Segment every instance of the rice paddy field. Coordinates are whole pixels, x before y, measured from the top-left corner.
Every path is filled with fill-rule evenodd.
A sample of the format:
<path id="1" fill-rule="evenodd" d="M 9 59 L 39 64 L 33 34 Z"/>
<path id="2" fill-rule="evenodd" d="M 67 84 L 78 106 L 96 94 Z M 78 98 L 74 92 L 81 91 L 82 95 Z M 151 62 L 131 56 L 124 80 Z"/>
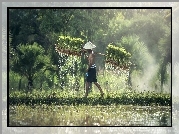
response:
<path id="1" fill-rule="evenodd" d="M 128 91 L 124 93 L 118 92 L 113 92 L 105 94 L 104 98 L 100 98 L 100 94 L 94 92 L 90 93 L 89 98 L 83 98 L 83 94 L 78 92 L 74 93 L 75 92 L 59 91 L 34 91 L 31 93 L 25 93 L 18 91 L 10 93 L 9 98 L 9 116 L 8 114 L 9 122 L 9 126 L 171 126 L 171 99 L 170 94 L 162 94 L 151 92 L 147 92 L 143 93 Z"/>

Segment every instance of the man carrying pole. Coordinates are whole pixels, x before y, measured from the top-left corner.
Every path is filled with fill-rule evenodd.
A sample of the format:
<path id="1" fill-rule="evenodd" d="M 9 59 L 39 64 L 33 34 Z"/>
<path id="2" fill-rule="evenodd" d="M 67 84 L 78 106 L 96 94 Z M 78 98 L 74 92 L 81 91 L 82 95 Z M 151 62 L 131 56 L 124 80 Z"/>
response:
<path id="1" fill-rule="evenodd" d="M 89 96 L 88 95 L 89 87 L 92 82 L 97 86 L 100 91 L 101 95 L 102 98 L 104 96 L 104 92 L 103 92 L 101 87 L 99 83 L 97 82 L 96 73 L 95 57 L 95 55 L 93 51 L 91 50 L 96 47 L 95 45 L 90 42 L 88 42 L 84 45 L 83 50 L 88 52 L 89 56 L 88 57 L 88 67 L 86 71 L 87 73 L 86 72 L 87 77 L 86 82 L 86 90 L 85 97 Z"/>

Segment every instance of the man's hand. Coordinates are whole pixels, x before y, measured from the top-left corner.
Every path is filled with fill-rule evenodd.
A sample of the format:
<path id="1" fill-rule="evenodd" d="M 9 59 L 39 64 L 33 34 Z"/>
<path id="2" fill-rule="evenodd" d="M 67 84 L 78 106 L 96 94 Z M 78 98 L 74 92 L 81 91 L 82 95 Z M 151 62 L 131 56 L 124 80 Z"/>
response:
<path id="1" fill-rule="evenodd" d="M 86 49 L 82 48 L 84 49 L 80 50 L 84 53 L 86 52 Z"/>

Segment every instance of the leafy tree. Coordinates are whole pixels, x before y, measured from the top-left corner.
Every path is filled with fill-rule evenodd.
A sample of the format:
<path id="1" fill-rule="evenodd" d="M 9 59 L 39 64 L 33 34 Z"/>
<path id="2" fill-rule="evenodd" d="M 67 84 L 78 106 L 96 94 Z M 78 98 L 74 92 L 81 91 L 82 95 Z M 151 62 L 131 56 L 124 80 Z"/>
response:
<path id="1" fill-rule="evenodd" d="M 172 61 L 169 60 L 171 56 L 171 41 L 170 37 L 171 33 L 171 29 L 170 24 L 168 20 L 165 20 L 165 16 L 168 11 L 169 10 L 149 10 L 137 10 L 137 9 L 132 12 L 125 11 L 116 13 L 116 17 L 115 17 L 110 21 L 109 25 L 109 29 L 107 35 L 109 39 L 109 41 L 113 42 L 119 45 L 120 46 L 125 46 L 123 47 L 132 54 L 131 62 L 133 63 L 129 72 L 129 84 L 131 85 L 131 79 L 130 75 L 134 69 L 135 70 L 141 71 L 143 72 L 149 63 L 151 63 L 147 61 L 151 61 L 151 58 L 155 59 L 155 62 L 160 64 L 160 68 L 158 71 L 158 77 L 161 83 L 161 89 L 163 86 L 164 82 L 166 79 L 167 75 L 165 75 L 166 71 L 166 65 Z M 131 17 L 127 16 L 125 16 L 126 14 L 130 14 Z"/>
<path id="2" fill-rule="evenodd" d="M 148 65 L 148 64 L 152 62 L 151 57 L 148 50 L 146 46 L 147 45 L 142 42 L 141 43 L 139 36 L 135 35 L 131 35 L 127 36 L 123 36 L 120 41 L 119 46 L 124 47 L 125 47 L 127 51 L 128 51 L 132 54 L 131 59 L 132 60 L 130 60 L 132 64 L 131 64 L 129 72 L 129 76 L 128 81 L 129 86 L 132 86 L 132 80 L 131 76 L 134 70 L 135 71 L 139 71 L 142 76 L 145 72 L 144 72 Z"/>
<path id="3" fill-rule="evenodd" d="M 170 62 L 171 64 L 171 35 L 169 32 L 169 36 L 168 34 L 165 38 L 160 39 L 159 44 L 159 49 L 161 53 L 162 56 L 160 64 L 160 68 L 159 68 L 158 72 L 159 76 L 158 74 L 161 84 L 161 92 L 163 92 L 163 85 L 168 82 L 169 78 L 167 71 L 167 66 Z"/>
<path id="4" fill-rule="evenodd" d="M 12 59 L 11 63 L 11 67 L 12 71 L 13 71 L 21 75 L 21 76 L 25 76 L 27 78 L 29 82 L 28 84 L 29 86 L 33 86 L 33 81 L 37 76 L 38 78 L 39 73 L 43 73 L 44 72 L 48 69 L 52 67 L 50 65 L 50 60 L 48 56 L 44 55 L 45 51 L 44 48 L 36 43 L 32 43 L 34 44 L 25 44 L 27 45 L 22 44 L 18 45 L 16 51 L 16 52 Z"/>
<path id="5" fill-rule="evenodd" d="M 60 83 L 61 83 L 60 75 L 63 74 L 65 69 L 69 70 L 70 64 L 66 65 L 66 62 L 60 64 L 60 66 L 66 66 L 63 71 L 55 67 L 59 64 L 58 60 L 63 58 L 64 62 L 69 58 L 67 57 L 62 57 L 57 54 L 54 50 L 54 45 L 57 40 L 59 35 L 69 36 L 83 39 L 85 42 L 89 40 L 97 46 L 95 50 L 100 52 L 105 53 L 107 45 L 112 42 L 116 44 L 123 47 L 132 54 L 132 63 L 136 66 L 131 66 L 130 73 L 137 70 L 142 73 L 147 65 L 146 61 L 150 60 L 152 54 L 153 57 L 160 66 L 158 72 L 158 78 L 161 82 L 161 87 L 165 82 L 167 75 L 162 76 L 166 70 L 166 65 L 171 62 L 170 59 L 171 55 L 170 50 L 171 24 L 169 17 L 165 17 L 171 10 L 159 9 L 90 9 L 22 9 L 10 9 L 9 14 L 9 27 L 12 34 L 12 42 L 10 46 L 10 64 L 12 68 L 15 63 L 15 59 L 18 60 L 17 51 L 19 49 L 15 48 L 21 43 L 30 47 L 33 42 L 36 42 L 41 45 L 44 49 L 43 54 L 50 59 L 51 64 L 57 65 L 53 67 L 49 68 L 45 65 L 34 74 L 42 73 L 47 67 L 49 70 L 48 75 L 51 75 L 51 78 L 44 77 L 42 75 L 38 75 L 44 79 L 35 79 L 41 82 L 45 81 L 49 81 L 49 85 L 53 86 L 53 78 L 57 77 Z M 96 63 L 100 64 L 100 66 L 104 67 L 104 62 L 105 57 L 101 57 L 100 59 L 96 59 Z M 79 64 L 77 68 L 82 68 L 83 64 Z M 68 78 L 64 81 L 67 82 Z M 24 74 L 21 76 L 25 76 Z"/>
<path id="6" fill-rule="evenodd" d="M 9 29 L 11 30 L 12 36 L 12 43 L 15 47 L 19 44 L 21 43 L 26 44 L 28 42 L 30 43 L 37 42 L 39 43 L 38 37 L 39 33 L 38 26 L 39 28 L 39 24 L 37 20 L 38 12 L 38 10 L 36 9 L 10 9 L 9 12 Z"/>

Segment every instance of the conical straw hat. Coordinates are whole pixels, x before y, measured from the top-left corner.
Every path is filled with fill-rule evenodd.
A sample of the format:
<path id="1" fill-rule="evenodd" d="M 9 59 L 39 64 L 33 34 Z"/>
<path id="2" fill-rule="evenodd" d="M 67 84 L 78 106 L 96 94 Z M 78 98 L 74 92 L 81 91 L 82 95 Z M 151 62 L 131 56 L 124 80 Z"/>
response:
<path id="1" fill-rule="evenodd" d="M 83 48 L 86 49 L 92 49 L 96 47 L 96 46 L 89 41 L 89 42 L 86 43 Z"/>

